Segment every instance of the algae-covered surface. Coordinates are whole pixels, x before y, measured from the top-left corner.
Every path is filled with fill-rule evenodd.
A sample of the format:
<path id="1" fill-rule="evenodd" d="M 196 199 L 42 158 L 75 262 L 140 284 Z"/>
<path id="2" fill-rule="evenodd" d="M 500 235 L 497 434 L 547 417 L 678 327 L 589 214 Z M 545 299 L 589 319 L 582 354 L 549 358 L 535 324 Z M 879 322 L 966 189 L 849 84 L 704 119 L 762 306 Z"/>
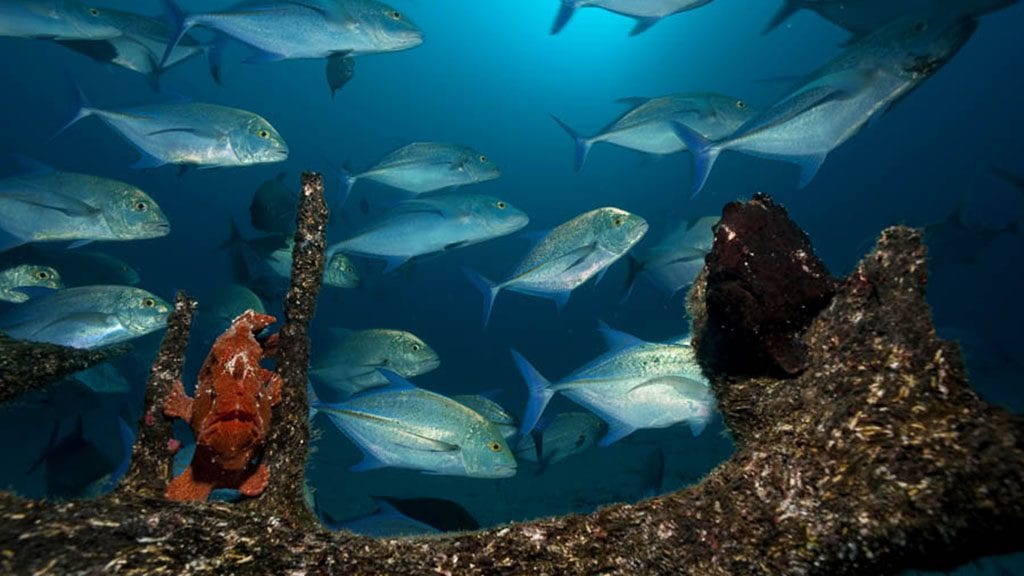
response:
<path id="1" fill-rule="evenodd" d="M 302 475 L 308 440 L 304 387 L 308 341 L 304 330 L 313 311 L 323 260 L 322 182 L 307 176 L 300 212 L 288 316 L 278 350 L 286 391 L 266 453 L 273 482 L 264 495 L 237 505 L 221 503 L 185 504 L 166 501 L 158 495 L 167 478 L 165 436 L 158 425 L 140 435 L 131 472 L 115 492 L 98 500 L 56 503 L 27 501 L 7 492 L 0 495 L 0 572 L 16 574 L 892 574 L 904 569 L 950 567 L 980 555 L 1020 549 L 1024 515 L 1024 426 L 1018 417 L 983 403 L 968 385 L 958 347 L 937 339 L 924 297 L 927 275 L 921 233 L 902 227 L 890 228 L 846 280 L 829 278 L 784 210 L 764 196 L 725 208 L 708 265 L 689 297 L 697 348 L 738 448 L 733 456 L 695 486 L 635 504 L 612 505 L 595 512 L 442 537 L 376 540 L 324 530 L 303 506 Z M 188 332 L 189 299 L 180 296 L 147 393 L 147 414 L 155 421 L 170 382 L 177 377 Z M 741 330 L 723 330 L 722 317 L 751 319 Z M 780 309 L 809 311 L 796 322 L 780 322 Z M 786 265 L 787 274 L 758 273 Z M 743 359 L 756 358 L 738 370 L 728 369 Z"/>

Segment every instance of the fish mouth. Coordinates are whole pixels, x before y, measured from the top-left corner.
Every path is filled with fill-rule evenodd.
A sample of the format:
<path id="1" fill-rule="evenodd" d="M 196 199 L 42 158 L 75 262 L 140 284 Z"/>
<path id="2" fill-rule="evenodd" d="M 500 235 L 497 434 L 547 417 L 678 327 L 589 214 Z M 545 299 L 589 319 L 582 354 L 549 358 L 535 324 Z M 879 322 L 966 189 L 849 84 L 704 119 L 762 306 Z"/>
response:
<path id="1" fill-rule="evenodd" d="M 160 236 L 166 235 L 170 233 L 171 228 L 169 223 L 165 222 L 160 222 L 156 223 L 151 223 L 146 225 L 145 228 L 146 231 L 155 235 Z"/>
<path id="2" fill-rule="evenodd" d="M 211 423 L 214 424 L 228 422 L 255 423 L 256 417 L 252 412 L 237 409 L 216 415 Z"/>
<path id="3" fill-rule="evenodd" d="M 493 477 L 498 478 L 504 478 L 514 476 L 517 472 L 517 467 L 514 463 L 510 465 L 501 465 L 493 467 Z"/>

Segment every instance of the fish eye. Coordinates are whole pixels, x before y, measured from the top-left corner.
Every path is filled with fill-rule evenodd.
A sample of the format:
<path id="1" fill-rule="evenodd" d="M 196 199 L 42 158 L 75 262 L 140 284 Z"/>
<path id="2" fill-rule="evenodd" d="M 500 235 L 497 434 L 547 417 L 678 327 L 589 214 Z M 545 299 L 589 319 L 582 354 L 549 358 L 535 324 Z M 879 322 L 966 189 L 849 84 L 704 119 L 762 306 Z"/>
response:
<path id="1" fill-rule="evenodd" d="M 736 103 L 736 107 L 739 109 L 745 109 L 746 107 L 746 103 L 742 100 L 737 100 Z"/>
<path id="2" fill-rule="evenodd" d="M 88 9 L 89 14 L 95 17 L 97 17 L 100 15 L 100 11 L 96 8 L 93 7 Z"/>
<path id="3" fill-rule="evenodd" d="M 396 10 L 391 10 L 387 12 L 387 15 L 394 20 L 401 20 L 402 17 L 400 13 Z"/>
<path id="4" fill-rule="evenodd" d="M 502 210 L 506 209 L 507 205 L 504 201 L 498 201 L 494 204 L 497 208 Z"/>
<path id="5" fill-rule="evenodd" d="M 35 275 L 37 279 L 41 280 L 45 280 L 49 278 L 49 274 L 45 271 L 41 270 L 37 271 Z"/>
<path id="6" fill-rule="evenodd" d="M 491 442 L 486 446 L 493 452 L 500 452 L 502 451 L 502 447 L 500 443 L 496 442 Z"/>
<path id="7" fill-rule="evenodd" d="M 148 203 L 147 203 L 143 201 L 138 201 L 134 206 L 135 210 L 139 212 L 144 212 L 149 209 L 148 208 Z"/>
<path id="8" fill-rule="evenodd" d="M 482 155 L 479 156 L 479 161 L 482 163 L 486 163 L 488 159 L 487 158 L 486 156 Z"/>
<path id="9" fill-rule="evenodd" d="M 152 298 L 147 298 L 149 297 L 142 299 L 142 305 L 146 308 L 151 308 L 155 306 L 156 304 L 155 300 Z"/>
<path id="10" fill-rule="evenodd" d="M 269 131 L 264 129 L 265 130 L 260 130 L 257 134 L 259 138 L 266 139 L 268 139 L 270 135 Z"/>
<path id="11" fill-rule="evenodd" d="M 620 227 L 622 226 L 624 222 L 622 217 L 618 216 L 613 219 L 613 225 L 616 227 Z"/>
<path id="12" fill-rule="evenodd" d="M 921 21 L 914 24 L 913 31 L 918 34 L 925 32 L 928 28 L 928 23 L 925 21 Z"/>
<path id="13" fill-rule="evenodd" d="M 411 346 L 412 351 L 419 351 L 421 348 L 421 346 L 417 343 L 413 343 Z"/>

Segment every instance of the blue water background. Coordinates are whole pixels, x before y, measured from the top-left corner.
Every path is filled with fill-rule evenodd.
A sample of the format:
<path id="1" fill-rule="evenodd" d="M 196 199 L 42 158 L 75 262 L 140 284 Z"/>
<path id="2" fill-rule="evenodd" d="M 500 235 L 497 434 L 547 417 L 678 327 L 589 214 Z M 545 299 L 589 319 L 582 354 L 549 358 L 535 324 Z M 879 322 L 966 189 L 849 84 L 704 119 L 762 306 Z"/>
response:
<path id="1" fill-rule="evenodd" d="M 173 225 L 169 237 L 133 243 L 108 243 L 98 247 L 137 266 L 144 287 L 169 300 L 181 288 L 203 300 L 231 279 L 228 252 L 218 249 L 233 218 L 249 236 L 248 206 L 256 186 L 284 170 L 294 188 L 303 169 L 324 171 L 332 200 L 340 191 L 331 164 L 365 168 L 391 150 L 416 139 L 467 143 L 497 161 L 502 178 L 463 190 L 502 197 L 531 215 L 531 229 L 546 229 L 597 206 L 616 206 L 640 214 L 652 224 L 647 241 L 655 240 L 680 220 L 718 213 L 724 203 L 763 191 L 772 195 L 810 235 L 818 253 L 838 276 L 849 271 L 885 225 L 938 223 L 960 206 L 968 222 L 994 229 L 1021 220 L 1024 194 L 988 174 L 991 165 L 1024 173 L 1022 136 L 1024 51 L 1018 49 L 1024 14 L 1021 4 L 983 19 L 979 32 L 947 66 L 873 125 L 834 152 L 808 188 L 796 189 L 797 170 L 791 165 L 734 154 L 724 154 L 702 195 L 689 200 L 690 166 L 686 153 L 657 159 L 607 145 L 595 146 L 581 174 L 572 172 L 572 142 L 548 116 L 554 113 L 586 135 L 596 131 L 627 109 L 615 99 L 690 91 L 717 91 L 765 106 L 787 86 L 764 79 L 808 73 L 838 51 L 847 34 L 805 11 L 768 36 L 760 33 L 777 3 L 724 0 L 665 20 L 639 37 L 627 36 L 633 21 L 597 9 L 580 10 L 559 36 L 547 34 L 558 3 L 553 0 L 445 0 L 439 7 L 422 0 L 392 2 L 424 30 L 426 43 L 410 51 L 357 58 L 355 79 L 331 100 L 320 60 L 243 65 L 248 49 L 233 44 L 224 56 L 223 87 L 213 84 L 200 57 L 173 69 L 161 80 L 165 94 L 153 93 L 142 76 L 102 65 L 49 42 L 0 38 L 0 171 L 17 170 L 10 154 L 26 154 L 63 170 L 94 173 L 138 184 L 158 201 Z M 497 399 L 519 416 L 526 396 L 507 349 L 518 348 L 548 377 L 559 378 L 604 351 L 595 328 L 598 319 L 648 340 L 665 339 L 687 331 L 681 293 L 669 300 L 645 284 L 624 305 L 618 302 L 626 266 L 615 265 L 601 284 L 589 283 L 576 291 L 561 315 L 545 300 L 502 292 L 487 332 L 480 330 L 481 296 L 460 274 L 464 265 L 501 280 L 529 246 L 526 240 L 504 238 L 427 260 L 385 277 L 376 263 L 358 261 L 365 281 L 358 290 L 324 289 L 314 326 L 315 336 L 334 326 L 352 328 L 389 327 L 410 330 L 440 353 L 442 368 L 416 379 L 417 384 L 445 394 L 498 390 Z M 599 503 L 643 496 L 645 460 L 660 446 L 668 460 L 667 490 L 696 480 L 732 450 L 719 422 L 695 439 L 683 428 L 641 432 L 611 448 L 593 450 L 535 477 L 526 467 L 515 479 L 500 482 L 423 476 L 409 471 L 346 472 L 359 452 L 324 421 L 314 474 L 322 506 L 341 519 L 371 510 L 367 493 L 457 497 L 485 523 L 594 508 Z M 290 144 L 291 156 L 284 164 L 178 173 L 174 166 L 138 172 L 128 167 L 138 157 L 132 147 L 96 119 L 86 120 L 52 141 L 48 140 L 70 114 L 69 74 L 97 107 L 114 107 L 179 97 L 243 108 L 266 116 Z M 1022 367 L 1019 332 L 1024 319 L 1021 237 L 1007 233 L 969 263 L 936 263 L 928 288 L 938 327 L 964 340 L 976 386 L 987 399 L 1021 411 L 1024 400 L 1009 378 Z M 329 235 L 337 240 L 364 219 L 356 207 L 361 197 L 385 190 L 361 181 L 344 209 L 334 214 Z M 32 437 L 32 449 L 44 446 L 51 424 L 11 409 L 4 430 Z M 103 2 L 107 6 L 157 15 L 158 2 Z M 9 471 L 1 478 L 25 493 L 39 495 L 28 480 Z M 205 351 L 192 349 L 186 380 L 193 378 Z M 225 2 L 182 2 L 185 11 L 220 7 Z M 141 341 L 138 354 L 152 353 L 157 334 Z M 40 452 L 27 449 L 9 457 L 32 461 Z M 134 360 L 140 387 L 148 357 Z"/>

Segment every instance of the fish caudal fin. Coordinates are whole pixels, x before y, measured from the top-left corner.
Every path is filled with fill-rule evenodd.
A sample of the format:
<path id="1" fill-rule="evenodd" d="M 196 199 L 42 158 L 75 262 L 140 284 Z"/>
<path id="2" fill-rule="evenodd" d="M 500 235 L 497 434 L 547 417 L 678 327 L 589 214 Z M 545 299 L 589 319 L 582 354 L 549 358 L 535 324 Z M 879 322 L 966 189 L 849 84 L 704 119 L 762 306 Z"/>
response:
<path id="1" fill-rule="evenodd" d="M 545 408 L 555 393 L 551 388 L 550 382 L 539 373 L 522 355 L 515 350 L 510 350 L 513 358 L 528 388 L 528 401 L 520 427 L 520 434 L 525 436 L 531 433 L 536 426 Z"/>
<path id="2" fill-rule="evenodd" d="M 159 63 L 159 67 L 164 68 L 170 58 L 172 52 L 191 27 L 192 25 L 185 13 L 177 5 L 174 0 L 162 0 L 162 4 L 164 9 L 165 18 L 172 31 L 169 41 Z"/>
<path id="3" fill-rule="evenodd" d="M 81 120 L 95 113 L 95 109 L 93 109 L 81 89 L 71 76 L 67 74 L 68 93 L 71 111 L 68 115 L 69 119 L 63 124 L 61 128 L 50 137 L 51 141 L 63 133 L 72 126 Z"/>
<path id="4" fill-rule="evenodd" d="M 347 162 L 340 167 L 334 165 L 334 170 L 339 177 L 342 185 L 340 198 L 337 204 L 339 209 L 344 205 L 359 177 L 353 174 L 350 166 Z"/>
<path id="5" fill-rule="evenodd" d="M 560 32 L 569 21 L 573 15 L 577 7 L 577 0 L 561 0 L 561 4 L 557 15 L 551 29 L 550 34 L 554 35 Z"/>
<path id="6" fill-rule="evenodd" d="M 784 4 L 779 9 L 771 20 L 762 31 L 762 34 L 768 34 L 782 24 L 797 12 L 805 7 L 804 3 L 800 0 L 784 0 Z"/>
<path id="7" fill-rule="evenodd" d="M 591 139 L 582 136 L 571 127 L 556 116 L 551 115 L 555 122 L 573 139 L 575 147 L 574 164 L 574 171 L 578 172 L 582 169 L 593 143 Z"/>
<path id="8" fill-rule="evenodd" d="M 672 122 L 672 127 L 677 136 L 684 144 L 691 153 L 693 162 L 693 182 L 691 197 L 695 197 L 704 187 L 709 177 L 715 163 L 722 150 L 720 146 L 712 142 L 699 133 L 684 124 L 677 122 Z"/>
<path id="9" fill-rule="evenodd" d="M 495 299 L 502 288 L 473 270 L 468 268 L 463 268 L 463 275 L 479 289 L 482 294 L 484 299 L 483 322 L 483 329 L 487 327 Z"/>

